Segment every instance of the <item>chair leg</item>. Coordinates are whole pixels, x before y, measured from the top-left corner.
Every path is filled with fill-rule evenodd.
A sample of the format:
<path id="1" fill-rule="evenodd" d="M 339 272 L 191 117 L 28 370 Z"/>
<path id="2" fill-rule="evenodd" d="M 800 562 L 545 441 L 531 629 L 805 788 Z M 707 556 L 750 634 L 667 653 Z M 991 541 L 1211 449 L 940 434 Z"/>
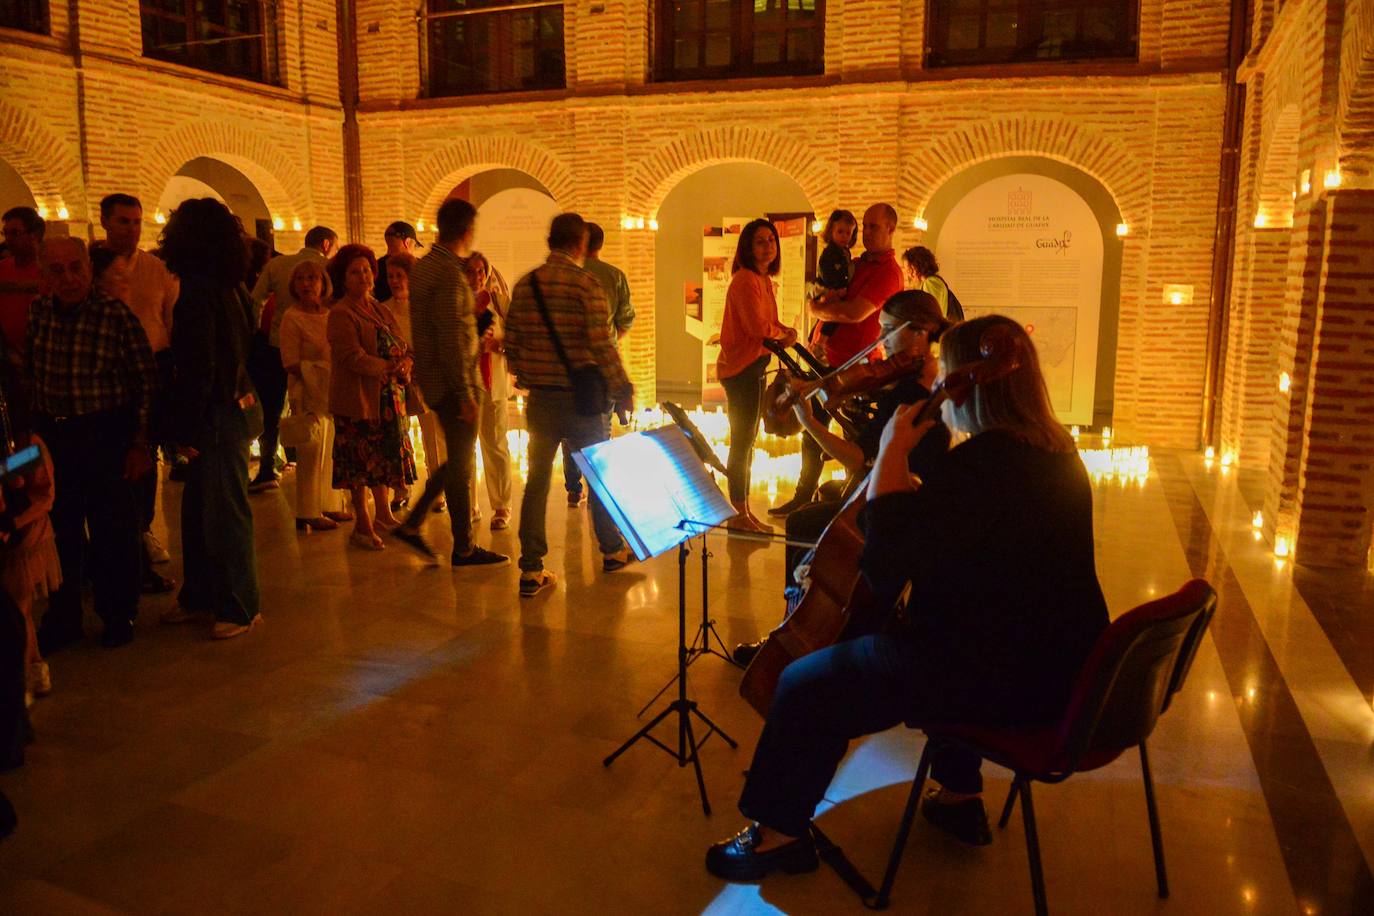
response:
<path id="1" fill-rule="evenodd" d="M 1009 821 L 1011 815 L 1013 811 L 1018 791 L 1016 784 L 1013 782 L 1003 807 L 1001 815 L 998 821 L 998 825 L 999 829 L 1004 829 Z"/>
<path id="2" fill-rule="evenodd" d="M 867 907 L 876 910 L 886 909 L 890 901 L 890 895 L 920 799 L 930 766 L 933 740 L 928 740 L 919 761 L 911 791 L 880 889 L 873 899 L 864 901 Z"/>
<path id="3" fill-rule="evenodd" d="M 1031 792 L 1031 779 L 1018 776 L 1016 782 L 1023 796 L 1022 814 L 1026 834 L 1027 846 L 1036 916 L 1047 916 L 1048 912 L 1039 845 Z"/>
<path id="4" fill-rule="evenodd" d="M 1169 892 L 1162 835 L 1155 797 L 1152 776 L 1149 766 L 1145 742 L 1142 741 L 1139 746 L 1141 764 L 1154 856 L 1159 898 L 1168 898 Z"/>

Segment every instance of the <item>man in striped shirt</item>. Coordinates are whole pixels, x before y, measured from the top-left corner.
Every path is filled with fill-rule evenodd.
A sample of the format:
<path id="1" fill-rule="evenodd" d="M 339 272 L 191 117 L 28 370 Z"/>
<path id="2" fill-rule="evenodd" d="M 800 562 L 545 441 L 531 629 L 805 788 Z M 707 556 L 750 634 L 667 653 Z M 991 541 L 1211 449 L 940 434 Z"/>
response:
<path id="1" fill-rule="evenodd" d="M 478 364 L 478 346 L 473 293 L 468 283 L 466 257 L 471 254 L 475 233 L 476 210 L 468 201 L 456 199 L 444 202 L 437 214 L 438 239 L 427 255 L 414 264 L 410 277 L 411 343 L 415 352 L 414 373 L 425 399 L 438 416 L 445 440 L 448 461 L 432 470 L 421 496 L 402 525 L 393 531 L 392 536 L 432 559 L 436 555 L 420 534 L 420 527 L 442 490 L 447 502 L 454 545 L 450 563 L 455 567 L 508 565 L 509 557 L 476 546 L 473 542 L 470 483 L 474 473 L 479 395 L 482 385 Z"/>
<path id="2" fill-rule="evenodd" d="M 505 326 L 505 355 L 519 387 L 529 391 L 525 421 L 529 432 L 528 473 L 520 515 L 520 595 L 528 598 L 554 585 L 555 577 L 542 566 L 548 548 L 545 530 L 545 515 L 554 455 L 563 440 L 573 451 L 610 438 L 610 410 L 629 411 L 633 405 L 633 392 L 610 331 L 610 317 L 605 293 L 598 279 L 581 267 L 587 251 L 588 231 L 586 222 L 574 212 L 557 215 L 550 226 L 548 261 L 517 282 Z M 603 555 L 603 570 L 609 572 L 623 568 L 631 556 L 615 525 L 595 494 L 591 498 L 594 530 Z M 607 402 L 598 414 L 580 414 L 577 409 L 569 370 L 595 365 L 606 382 Z"/>

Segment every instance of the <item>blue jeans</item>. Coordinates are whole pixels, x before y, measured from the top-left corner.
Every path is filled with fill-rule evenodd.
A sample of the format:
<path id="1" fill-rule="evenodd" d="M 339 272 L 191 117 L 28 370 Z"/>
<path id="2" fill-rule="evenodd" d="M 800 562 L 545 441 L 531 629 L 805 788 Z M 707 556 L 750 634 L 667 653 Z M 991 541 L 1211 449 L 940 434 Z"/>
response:
<path id="1" fill-rule="evenodd" d="M 553 460 L 561 442 L 566 441 L 569 453 L 610 438 L 610 414 L 583 416 L 576 412 L 571 391 L 534 390 L 530 392 L 525 413 L 528 434 L 528 474 L 521 506 L 519 537 L 521 548 L 519 568 L 527 573 L 543 570 L 543 558 L 547 554 L 546 523 L 547 499 L 551 482 Z M 624 543 L 617 528 L 594 491 L 590 495 L 592 519 L 597 540 L 603 554 L 619 550 Z"/>
<path id="2" fill-rule="evenodd" d="M 738 804 L 743 815 L 790 836 L 804 835 L 815 811 L 847 750 L 850 740 L 904 723 L 941 722 L 941 685 L 931 684 L 924 674 L 917 645 L 909 638 L 880 634 L 856 638 L 816 651 L 793 662 L 783 671 Z M 965 793 L 981 792 L 980 758 L 964 751 L 950 750 L 934 755 L 931 777 L 952 792 Z"/>

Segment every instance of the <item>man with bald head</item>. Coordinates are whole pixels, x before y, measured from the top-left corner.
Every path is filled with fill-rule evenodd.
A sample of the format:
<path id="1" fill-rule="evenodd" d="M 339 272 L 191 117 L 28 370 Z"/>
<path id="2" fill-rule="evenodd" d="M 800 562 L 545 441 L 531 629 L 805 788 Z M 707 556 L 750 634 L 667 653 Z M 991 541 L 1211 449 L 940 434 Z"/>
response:
<path id="1" fill-rule="evenodd" d="M 869 207 L 863 215 L 861 231 L 865 251 L 855 264 L 854 275 L 846 289 L 827 292 L 811 304 L 812 317 L 827 322 L 836 322 L 839 326 L 827 339 L 824 358 L 831 367 L 838 367 L 874 342 L 879 334 L 879 311 L 888 299 L 904 288 L 904 278 L 893 249 L 893 238 L 897 225 L 897 213 L 889 203 L 878 203 Z M 784 516 L 810 502 L 819 482 L 824 458 L 820 445 L 808 434 L 803 434 L 802 467 L 797 489 L 792 499 L 770 511 L 772 515 Z"/>
<path id="2" fill-rule="evenodd" d="M 61 237 L 44 242 L 40 262 L 48 294 L 35 299 L 28 316 L 24 365 L 33 405 L 35 430 L 47 445 L 53 461 L 55 500 L 51 517 L 62 567 L 63 585 L 53 595 L 38 632 L 44 655 L 82 639 L 81 587 L 88 572 L 93 586 L 96 612 L 104 624 L 103 643 L 111 648 L 131 642 L 140 592 L 140 527 L 133 483 L 153 469 L 147 430 L 158 377 L 149 340 L 139 320 L 125 304 L 94 289 L 90 259 L 82 241 Z"/>

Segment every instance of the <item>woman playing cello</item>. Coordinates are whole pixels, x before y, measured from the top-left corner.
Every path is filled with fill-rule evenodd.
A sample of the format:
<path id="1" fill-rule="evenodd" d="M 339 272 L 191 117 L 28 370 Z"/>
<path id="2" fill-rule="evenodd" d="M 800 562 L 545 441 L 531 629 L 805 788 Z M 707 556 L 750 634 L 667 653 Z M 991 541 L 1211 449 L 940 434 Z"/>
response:
<path id="1" fill-rule="evenodd" d="M 1070 438 L 1054 417 L 1033 346 L 1021 326 L 1002 316 L 985 316 L 957 325 L 943 336 L 940 363 L 946 380 L 977 363 L 990 331 L 1016 351 L 1011 370 L 983 378 L 959 406 L 945 402 L 945 419 L 953 429 L 970 434 L 916 487 L 907 458 L 934 425 L 930 419 L 913 426 L 921 406 L 900 406 L 884 429 L 861 523 L 867 535 L 859 567 L 875 592 L 891 594 L 908 582 L 912 587 L 898 628 L 842 642 L 804 656 L 787 667 L 774 695 L 738 807 L 753 823 L 708 851 L 705 864 L 712 874 L 730 880 L 755 880 L 778 870 L 794 872 L 815 869 L 818 857 L 808 829 L 811 818 L 851 740 L 904 722 L 1039 725 L 1061 713 L 1074 675 L 1109 620 L 1094 565 L 1091 496 L 1087 475 Z M 928 820 L 969 842 L 987 842 L 978 759 L 945 754 L 933 763 L 933 778 L 943 786 L 922 804 Z"/>

